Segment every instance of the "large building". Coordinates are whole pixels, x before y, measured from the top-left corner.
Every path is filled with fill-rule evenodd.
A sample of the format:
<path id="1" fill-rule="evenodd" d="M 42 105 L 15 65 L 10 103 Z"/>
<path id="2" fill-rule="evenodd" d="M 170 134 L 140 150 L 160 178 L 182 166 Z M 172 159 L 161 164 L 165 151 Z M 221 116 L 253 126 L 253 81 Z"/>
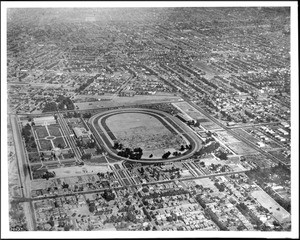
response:
<path id="1" fill-rule="evenodd" d="M 55 118 L 53 117 L 55 116 L 45 116 L 47 117 L 42 117 L 34 118 L 33 120 L 36 126 L 46 125 L 55 124 L 56 122 Z"/>
<path id="2" fill-rule="evenodd" d="M 73 129 L 74 133 L 75 134 L 77 138 L 88 138 L 90 134 L 85 128 L 74 127 Z"/>

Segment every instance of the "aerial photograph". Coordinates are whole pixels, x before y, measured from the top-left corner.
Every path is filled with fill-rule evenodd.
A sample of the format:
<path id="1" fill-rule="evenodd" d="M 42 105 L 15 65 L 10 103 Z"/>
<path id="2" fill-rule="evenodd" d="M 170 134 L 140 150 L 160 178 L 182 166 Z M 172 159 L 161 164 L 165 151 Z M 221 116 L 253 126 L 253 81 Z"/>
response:
<path id="1" fill-rule="evenodd" d="M 291 174 L 295 153 L 291 148 L 292 107 L 291 6 L 244 6 L 149 7 L 42 7 L 20 7 L 16 4 L 6 9 L 6 26 L 5 53 L 5 76 L 0 75 L 5 86 L 7 111 L 2 113 L 7 123 L 4 128 L 7 150 L 1 147 L 6 157 L 3 172 L 7 173 L 7 224 L 9 232 L 71 231 L 198 231 L 224 234 L 219 231 L 251 233 L 263 232 L 267 234 L 292 231 L 294 210 L 292 202 L 292 179 Z"/>

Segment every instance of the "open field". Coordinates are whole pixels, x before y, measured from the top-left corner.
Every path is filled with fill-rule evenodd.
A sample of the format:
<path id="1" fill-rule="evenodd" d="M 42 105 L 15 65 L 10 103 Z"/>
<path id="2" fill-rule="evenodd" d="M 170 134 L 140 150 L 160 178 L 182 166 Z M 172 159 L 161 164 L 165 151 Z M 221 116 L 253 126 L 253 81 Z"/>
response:
<path id="1" fill-rule="evenodd" d="M 200 61 L 197 61 L 193 63 L 193 65 L 205 72 L 207 76 L 208 75 L 211 76 L 217 75 L 221 74 L 219 72 L 209 66 L 204 62 Z"/>
<path id="2" fill-rule="evenodd" d="M 239 142 L 239 140 L 238 140 L 231 135 L 226 131 L 217 131 L 216 133 L 218 134 L 218 138 L 223 142 L 226 143 L 230 143 Z"/>
<path id="3" fill-rule="evenodd" d="M 271 154 L 271 155 L 284 162 L 290 164 L 290 159 L 286 157 L 285 156 L 285 155 L 281 153 L 281 150 L 276 150 L 274 151 L 269 151 L 267 152 Z"/>
<path id="4" fill-rule="evenodd" d="M 83 110 L 97 108 L 117 107 L 126 105 L 126 106 L 143 104 L 156 103 L 175 101 L 180 101 L 181 99 L 182 98 L 172 95 L 144 95 L 142 96 L 136 95 L 132 97 L 115 97 L 111 100 L 112 96 L 99 96 L 99 98 L 103 100 L 102 101 L 92 102 L 74 103 L 75 106 L 78 106 L 79 110 Z M 80 98 L 80 96 L 76 96 L 76 98 Z"/>
<path id="5" fill-rule="evenodd" d="M 213 122 L 200 112 L 188 103 L 186 102 L 178 102 L 176 103 L 172 103 L 172 105 L 173 105 L 182 112 L 188 115 L 194 119 L 200 121 L 201 126 L 208 130 L 211 130 L 220 128 L 218 125 Z"/>
<path id="6" fill-rule="evenodd" d="M 264 207 L 268 209 L 277 220 L 281 223 L 287 222 L 290 221 L 290 213 L 289 213 L 283 208 L 272 198 L 265 192 L 261 190 L 256 190 L 258 191 L 254 191 L 251 193 L 252 197 L 256 198 L 257 201 Z"/>
<path id="7" fill-rule="evenodd" d="M 272 166 L 273 162 L 262 155 L 263 154 L 257 153 L 259 154 L 255 154 L 246 156 L 246 161 L 249 162 L 253 162 L 258 166 L 261 168 L 268 168 Z"/>
<path id="8" fill-rule="evenodd" d="M 252 148 L 247 146 L 245 143 L 241 142 L 235 142 L 233 143 L 226 143 L 226 147 L 227 146 L 235 152 L 236 154 L 241 155 L 254 154 L 258 152 L 256 150 Z"/>
<path id="9" fill-rule="evenodd" d="M 181 111 L 185 113 L 191 117 L 195 119 L 207 119 L 204 115 L 188 103 L 186 102 L 179 102 L 175 103 L 172 103 L 172 105 L 173 105 Z M 209 119 L 208 121 L 210 121 Z"/>
<path id="10" fill-rule="evenodd" d="M 186 144 L 186 142 L 178 136 L 168 130 L 159 120 L 152 116 L 146 114 L 138 113 L 121 113 L 109 117 L 105 120 L 108 127 L 117 139 L 125 146 L 132 148 L 140 147 L 146 150 L 151 150 L 164 149 L 172 147 L 179 148 L 181 144 Z"/>
<path id="11" fill-rule="evenodd" d="M 242 136 L 249 141 L 254 142 L 252 143 L 256 143 L 260 141 L 260 139 L 258 139 L 253 136 L 247 131 L 243 129 L 234 129 L 233 131 L 237 133 Z"/>

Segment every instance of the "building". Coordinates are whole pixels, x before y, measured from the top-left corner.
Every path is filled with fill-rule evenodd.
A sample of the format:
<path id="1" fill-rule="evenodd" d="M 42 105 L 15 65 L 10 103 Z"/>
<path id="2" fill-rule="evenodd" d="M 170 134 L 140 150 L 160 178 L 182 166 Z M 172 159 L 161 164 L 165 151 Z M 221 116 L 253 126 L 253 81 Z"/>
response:
<path id="1" fill-rule="evenodd" d="M 86 129 L 82 127 L 83 128 L 75 127 L 73 128 L 74 134 L 75 134 L 77 138 L 89 138 L 90 134 Z"/>
<path id="2" fill-rule="evenodd" d="M 45 116 L 47 117 L 42 117 L 34 118 L 33 121 L 34 122 L 36 126 L 48 125 L 52 124 L 56 124 L 56 120 L 55 120 L 54 116 Z"/>
<path id="3" fill-rule="evenodd" d="M 285 127 L 285 128 L 289 128 L 291 126 L 286 122 L 281 122 L 281 125 Z"/>
<path id="4" fill-rule="evenodd" d="M 278 131 L 284 135 L 287 136 L 285 135 L 289 135 L 289 133 L 281 128 L 279 128 Z"/>
<path id="5" fill-rule="evenodd" d="M 134 96 L 136 92 L 132 90 L 125 90 L 121 92 L 120 91 L 119 96 L 133 97 Z"/>
<path id="6" fill-rule="evenodd" d="M 179 113 L 178 112 L 177 117 L 183 121 L 183 122 L 196 121 L 194 119 L 187 115 L 185 114 Z"/>

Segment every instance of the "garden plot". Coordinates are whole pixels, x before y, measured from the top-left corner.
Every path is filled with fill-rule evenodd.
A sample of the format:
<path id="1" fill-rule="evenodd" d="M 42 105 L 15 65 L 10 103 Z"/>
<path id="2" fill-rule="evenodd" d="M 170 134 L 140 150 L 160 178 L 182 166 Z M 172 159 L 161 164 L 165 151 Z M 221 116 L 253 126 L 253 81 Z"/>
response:
<path id="1" fill-rule="evenodd" d="M 51 125 L 47 126 L 48 128 L 48 130 L 51 136 L 55 136 L 58 137 L 62 136 L 62 134 L 59 126 L 57 125 Z"/>
<path id="2" fill-rule="evenodd" d="M 45 137 L 49 136 L 47 129 L 43 126 L 37 126 L 39 127 L 34 127 L 34 129 L 39 139 L 45 138 Z"/>

